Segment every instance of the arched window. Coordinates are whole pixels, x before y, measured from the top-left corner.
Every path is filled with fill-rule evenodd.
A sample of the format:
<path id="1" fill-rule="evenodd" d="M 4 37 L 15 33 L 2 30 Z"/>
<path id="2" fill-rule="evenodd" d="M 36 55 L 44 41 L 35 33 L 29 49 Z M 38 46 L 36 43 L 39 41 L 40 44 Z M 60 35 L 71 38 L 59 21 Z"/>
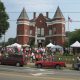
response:
<path id="1" fill-rule="evenodd" d="M 44 28 L 41 28 L 41 36 L 44 36 Z"/>
<path id="2" fill-rule="evenodd" d="M 40 36 L 44 36 L 44 28 L 37 28 L 37 35 Z"/>
<path id="3" fill-rule="evenodd" d="M 40 36 L 40 28 L 37 28 L 37 36 Z"/>

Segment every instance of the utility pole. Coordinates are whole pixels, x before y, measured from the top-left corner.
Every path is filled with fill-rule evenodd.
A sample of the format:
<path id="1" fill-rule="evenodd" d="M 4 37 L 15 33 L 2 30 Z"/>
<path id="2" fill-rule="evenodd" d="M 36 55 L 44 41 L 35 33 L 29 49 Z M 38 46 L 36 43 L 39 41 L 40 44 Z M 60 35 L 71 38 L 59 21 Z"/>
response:
<path id="1" fill-rule="evenodd" d="M 5 32 L 4 34 L 4 48 L 5 46 Z"/>
<path id="2" fill-rule="evenodd" d="M 69 27 L 69 22 L 72 22 L 71 18 L 68 16 L 68 50 L 70 53 L 70 46 L 69 35 L 70 30 Z"/>

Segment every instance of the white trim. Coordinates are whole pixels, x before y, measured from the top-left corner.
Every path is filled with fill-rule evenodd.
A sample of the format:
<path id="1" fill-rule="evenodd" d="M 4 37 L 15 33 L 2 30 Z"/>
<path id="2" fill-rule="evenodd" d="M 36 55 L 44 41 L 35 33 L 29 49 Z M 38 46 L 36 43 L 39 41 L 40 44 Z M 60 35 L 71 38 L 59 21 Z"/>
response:
<path id="1" fill-rule="evenodd" d="M 17 21 L 17 25 L 22 24 L 29 25 L 31 23 L 28 21 Z"/>
<path id="2" fill-rule="evenodd" d="M 65 24 L 65 21 L 57 20 L 51 22 L 47 22 L 47 25 L 58 24 Z"/>
<path id="3" fill-rule="evenodd" d="M 47 37 L 58 36 L 67 36 L 64 34 L 56 34 L 54 35 L 48 35 L 44 37 Z"/>
<path id="4" fill-rule="evenodd" d="M 52 25 L 52 22 L 47 22 L 46 21 L 47 25 Z"/>
<path id="5" fill-rule="evenodd" d="M 55 21 L 52 21 L 52 24 L 65 24 L 65 22 L 61 21 L 57 21 L 59 20 Z"/>
<path id="6" fill-rule="evenodd" d="M 36 36 L 29 35 L 29 37 L 34 37 Z"/>
<path id="7" fill-rule="evenodd" d="M 36 36 L 28 35 L 16 35 L 19 36 L 25 36 L 34 37 Z"/>
<path id="8" fill-rule="evenodd" d="M 19 36 L 30 36 L 28 35 L 16 35 Z"/>
<path id="9" fill-rule="evenodd" d="M 45 40 L 45 37 L 37 37 L 37 40 Z"/>
<path id="10" fill-rule="evenodd" d="M 29 25 L 31 26 L 35 26 L 35 22 L 30 22 Z"/>

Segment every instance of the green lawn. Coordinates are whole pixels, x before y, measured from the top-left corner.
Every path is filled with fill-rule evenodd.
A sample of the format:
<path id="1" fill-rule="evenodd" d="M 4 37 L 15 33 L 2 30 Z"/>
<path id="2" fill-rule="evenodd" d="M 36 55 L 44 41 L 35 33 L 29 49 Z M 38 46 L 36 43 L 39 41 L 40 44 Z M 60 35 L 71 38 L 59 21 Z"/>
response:
<path id="1" fill-rule="evenodd" d="M 64 55 L 54 55 L 54 60 L 57 61 L 64 61 L 69 64 L 74 63 L 72 62 L 76 61 L 76 57 L 72 55 L 66 55 L 68 56 Z"/>

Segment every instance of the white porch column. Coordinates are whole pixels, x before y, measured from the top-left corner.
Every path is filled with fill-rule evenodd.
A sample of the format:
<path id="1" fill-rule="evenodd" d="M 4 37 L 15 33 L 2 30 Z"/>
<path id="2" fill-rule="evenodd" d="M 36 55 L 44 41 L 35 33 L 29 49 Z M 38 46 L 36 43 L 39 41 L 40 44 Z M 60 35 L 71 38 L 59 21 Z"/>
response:
<path id="1" fill-rule="evenodd" d="M 35 26 L 35 46 L 37 46 L 37 26 Z"/>

